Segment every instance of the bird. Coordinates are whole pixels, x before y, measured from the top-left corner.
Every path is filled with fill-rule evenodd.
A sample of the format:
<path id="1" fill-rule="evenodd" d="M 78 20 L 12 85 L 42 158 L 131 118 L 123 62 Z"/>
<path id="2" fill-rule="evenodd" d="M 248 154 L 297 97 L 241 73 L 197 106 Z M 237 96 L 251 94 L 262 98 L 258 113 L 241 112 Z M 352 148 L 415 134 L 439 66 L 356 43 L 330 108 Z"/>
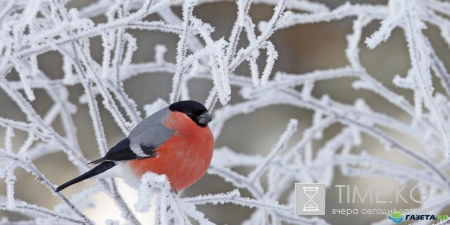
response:
<path id="1" fill-rule="evenodd" d="M 208 125 L 212 118 L 205 106 L 198 102 L 191 100 L 186 100 L 174 103 L 154 113 L 143 120 L 130 132 L 128 137 L 119 142 L 113 147 L 101 158 L 90 162 L 98 165 L 87 172 L 57 187 L 55 192 L 59 192 L 72 185 L 87 179 L 99 179 L 111 177 L 118 177 L 123 178 L 126 184 L 138 189 L 142 175 L 149 171 L 161 175 L 166 174 L 173 191 L 179 192 L 199 180 L 206 172 L 210 165 L 214 148 L 214 137 Z"/>

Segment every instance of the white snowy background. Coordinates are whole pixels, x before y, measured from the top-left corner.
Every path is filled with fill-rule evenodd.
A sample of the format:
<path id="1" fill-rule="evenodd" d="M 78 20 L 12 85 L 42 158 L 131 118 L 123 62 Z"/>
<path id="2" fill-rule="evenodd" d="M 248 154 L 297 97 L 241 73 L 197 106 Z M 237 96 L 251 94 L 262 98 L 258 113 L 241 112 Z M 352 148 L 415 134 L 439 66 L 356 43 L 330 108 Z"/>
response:
<path id="1" fill-rule="evenodd" d="M 413 209 L 412 214 L 449 214 L 450 196 L 449 160 L 450 148 L 450 74 L 450 2 L 435 0 L 345 1 L 265 0 L 220 1 L 216 0 L 113 0 L 85 1 L 50 0 L 0 0 L 0 137 L 0 196 L 0 224 L 212 224 L 369 224 L 392 224 L 384 215 L 331 215 L 332 208 L 360 208 Z M 123 137 L 144 117 L 172 102 L 184 99 L 193 99 L 204 103 L 212 112 L 211 128 L 217 141 L 212 164 L 204 178 L 177 196 L 171 193 L 164 176 L 144 175 L 139 192 L 126 186 L 118 179 L 82 182 L 59 193 L 53 192 L 58 185 L 92 168 L 87 162 L 98 158 Z M 415 197 L 425 194 L 430 197 L 421 204 L 339 204 L 335 185 L 356 185 L 364 191 L 371 184 L 426 186 Z M 294 216 L 294 182 L 327 184 L 327 215 L 316 217 Z"/>

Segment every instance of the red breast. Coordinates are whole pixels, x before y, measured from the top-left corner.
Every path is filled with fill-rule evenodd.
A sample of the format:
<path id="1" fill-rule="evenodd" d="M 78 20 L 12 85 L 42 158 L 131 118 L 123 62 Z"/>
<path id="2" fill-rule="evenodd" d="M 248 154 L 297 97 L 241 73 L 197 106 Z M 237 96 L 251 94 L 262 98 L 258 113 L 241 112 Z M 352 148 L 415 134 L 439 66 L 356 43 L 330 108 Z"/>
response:
<path id="1" fill-rule="evenodd" d="M 169 115 L 163 123 L 167 127 L 176 131 L 170 139 L 156 149 L 156 157 L 139 160 L 134 160 L 130 161 L 130 167 L 139 178 L 148 171 L 160 174 L 165 174 L 168 178 L 173 189 L 179 191 L 191 185 L 201 178 L 206 172 L 210 164 L 213 153 L 214 145 L 214 138 L 209 127 L 200 127 L 185 114 L 180 112 L 176 112 L 170 111 Z"/>

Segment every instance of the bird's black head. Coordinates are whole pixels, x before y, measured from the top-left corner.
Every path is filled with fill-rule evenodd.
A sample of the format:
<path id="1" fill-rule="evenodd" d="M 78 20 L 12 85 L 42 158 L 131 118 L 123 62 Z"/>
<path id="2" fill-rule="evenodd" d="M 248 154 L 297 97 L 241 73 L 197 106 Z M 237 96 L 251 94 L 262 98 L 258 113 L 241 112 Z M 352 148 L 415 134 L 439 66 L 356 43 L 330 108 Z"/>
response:
<path id="1" fill-rule="evenodd" d="M 212 119 L 205 106 L 202 104 L 198 102 L 190 100 L 185 100 L 187 101 L 181 101 L 171 104 L 169 107 L 170 110 L 184 113 L 190 118 L 198 125 L 202 127 L 205 127 Z"/>

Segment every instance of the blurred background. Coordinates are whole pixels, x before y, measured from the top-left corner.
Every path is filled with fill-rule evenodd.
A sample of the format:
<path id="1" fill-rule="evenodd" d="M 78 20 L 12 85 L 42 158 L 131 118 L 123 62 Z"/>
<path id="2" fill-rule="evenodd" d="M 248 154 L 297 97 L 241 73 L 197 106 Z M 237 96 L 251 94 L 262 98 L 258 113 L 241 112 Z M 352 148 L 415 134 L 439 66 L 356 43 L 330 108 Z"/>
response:
<path id="1" fill-rule="evenodd" d="M 336 21 L 295 26 L 277 31 L 270 39 L 280 54 L 273 70 L 299 74 L 320 70 L 342 67 L 349 64 L 345 56 L 346 36 L 352 32 L 352 22 L 355 18 L 351 17 Z M 303 131 L 311 125 L 313 111 L 282 105 L 257 110 L 251 114 L 234 117 L 226 124 L 220 136 L 216 141 L 216 149 L 225 146 L 241 153 L 266 155 L 284 130 L 290 118 L 296 118 L 299 122 L 299 129 L 291 140 L 290 145 L 301 139 Z M 392 80 L 397 73 L 404 77 L 410 67 L 410 63 L 405 37 L 401 29 L 396 28 L 389 39 L 373 50 L 369 50 L 362 41 L 380 27 L 379 21 L 373 21 L 363 31 L 360 56 L 363 65 L 371 75 L 390 89 L 412 102 L 414 92 L 393 86 Z M 372 92 L 365 90 L 356 90 L 350 87 L 355 78 L 340 78 L 317 82 L 312 94 L 317 97 L 327 94 L 333 99 L 350 105 L 358 98 L 364 98 L 373 110 L 387 114 L 406 122 L 411 119 L 398 108 Z M 171 91 L 172 74 L 164 73 L 140 74 L 128 80 L 124 83 L 127 94 L 138 104 L 141 115 L 146 115 L 142 107 L 162 97 L 166 102 Z M 237 14 L 236 2 L 206 3 L 195 7 L 194 15 L 216 28 L 212 35 L 213 39 L 228 38 Z M 80 146 L 86 158 L 92 160 L 100 157 L 87 105 L 79 103 L 79 97 L 84 93 L 81 85 L 69 86 L 70 102 L 77 105 L 77 111 L 74 117 Z M 155 45 L 164 44 L 168 50 L 165 56 L 166 61 L 175 62 L 176 47 L 179 36 L 172 34 L 140 30 L 128 30 L 137 40 L 138 48 L 132 59 L 133 63 L 154 61 Z M 18 167 L 15 171 L 17 178 L 15 189 L 15 198 L 50 208 L 59 203 L 60 199 L 53 195 L 42 185 L 35 181 L 34 177 Z M 58 185 L 80 174 L 62 151 L 42 157 L 35 161 L 37 167 L 53 184 Z M 229 204 L 198 206 L 212 222 L 220 224 L 237 224 L 247 219 L 253 209 Z M 357 208 L 355 205 L 337 204 L 338 188 L 331 187 L 327 191 L 327 215 L 321 217 L 332 224 L 366 224 L 386 218 L 386 215 L 364 215 L 348 216 L 331 214 L 330 208 Z M 235 188 L 218 176 L 205 175 L 201 180 L 183 192 L 181 196 L 195 196 L 200 194 L 226 192 Z M 362 178 L 352 178 L 341 176 L 338 168 L 332 185 L 357 185 L 363 193 L 370 184 L 383 184 L 395 188 L 398 183 L 395 179 L 366 177 Z M 53 51 L 38 56 L 39 69 L 53 79 L 63 78 L 62 57 L 58 52 Z M 107 219 L 120 219 L 120 212 L 111 208 L 112 201 L 103 194 L 95 195 L 97 207 L 86 213 L 101 225 Z M 357 153 L 364 149 L 371 154 L 407 164 L 400 155 L 394 152 L 386 153 L 383 147 L 378 141 L 363 135 L 363 145 L 357 149 L 351 150 Z M 437 53 L 450 70 L 449 48 L 442 39 L 436 27 L 428 25 L 425 32 Z M 110 115 L 100 103 L 101 115 L 109 147 L 125 137 Z M 4 92 L 0 91 L 0 116 L 26 122 L 26 117 L 17 106 Z M 212 85 L 209 80 L 194 79 L 189 83 L 191 99 L 204 102 Z M 269 20 L 273 12 L 273 5 L 255 4 L 251 6 L 250 15 L 256 24 L 262 20 Z M 52 103 L 45 91 L 35 90 L 36 100 L 31 104 L 40 115 L 44 115 Z M 92 57 L 101 64 L 103 48 L 100 36 L 90 39 Z M 323 145 L 328 139 L 339 132 L 343 126 L 336 124 L 325 130 L 323 139 L 316 141 L 315 149 Z M 137 197 L 136 191 L 120 183 L 120 189 L 132 207 Z M 385 208 L 414 208 L 419 204 L 407 204 L 369 204 L 360 207 Z M 63 192 L 68 196 L 93 185 L 94 181 L 86 181 L 73 186 Z M 25 133 L 15 130 L 13 148 L 18 149 L 26 138 Z M 65 7 L 81 9 L 93 1 L 87 0 L 69 1 Z M 0 211 L 0 217 L 8 217 L 11 221 L 23 219 L 24 215 Z M 354 0 L 350 3 L 379 4 L 387 4 L 387 0 Z M 346 2 L 341 0 L 320 0 L 332 9 Z M 398 134 L 394 133 L 410 147 L 419 151 L 414 140 L 410 140 Z M 233 88 L 231 104 L 242 101 L 237 88 Z M 247 65 L 243 64 L 235 73 L 248 76 L 250 72 Z M 102 15 L 90 19 L 97 23 L 106 23 L 106 17 Z M 17 72 L 13 70 L 7 77 L 8 80 L 19 80 Z M 61 132 L 63 128 L 57 119 L 53 125 L 56 131 Z M 0 195 L 6 195 L 5 183 L 0 181 Z M 4 128 L 0 128 L 0 146 L 4 145 Z M 172 7 L 173 11 L 181 17 L 181 7 Z M 259 66 L 263 68 L 265 56 L 258 58 Z M 443 90 L 439 82 L 433 81 L 438 92 Z M 245 174 L 251 171 L 247 168 L 236 168 L 240 172 Z M 149 19 L 158 19 L 158 15 L 151 15 Z M 243 196 L 249 196 L 248 192 L 241 190 Z M 140 215 L 140 218 L 150 218 L 150 215 Z M 247 44 L 244 39 L 239 45 L 243 46 Z M 445 213 L 450 214 L 450 209 L 446 208 Z M 101 102 L 101 97 L 97 96 L 97 100 Z M 410 193 L 407 187 L 404 193 Z M 215 107 L 221 107 L 219 103 Z"/>

